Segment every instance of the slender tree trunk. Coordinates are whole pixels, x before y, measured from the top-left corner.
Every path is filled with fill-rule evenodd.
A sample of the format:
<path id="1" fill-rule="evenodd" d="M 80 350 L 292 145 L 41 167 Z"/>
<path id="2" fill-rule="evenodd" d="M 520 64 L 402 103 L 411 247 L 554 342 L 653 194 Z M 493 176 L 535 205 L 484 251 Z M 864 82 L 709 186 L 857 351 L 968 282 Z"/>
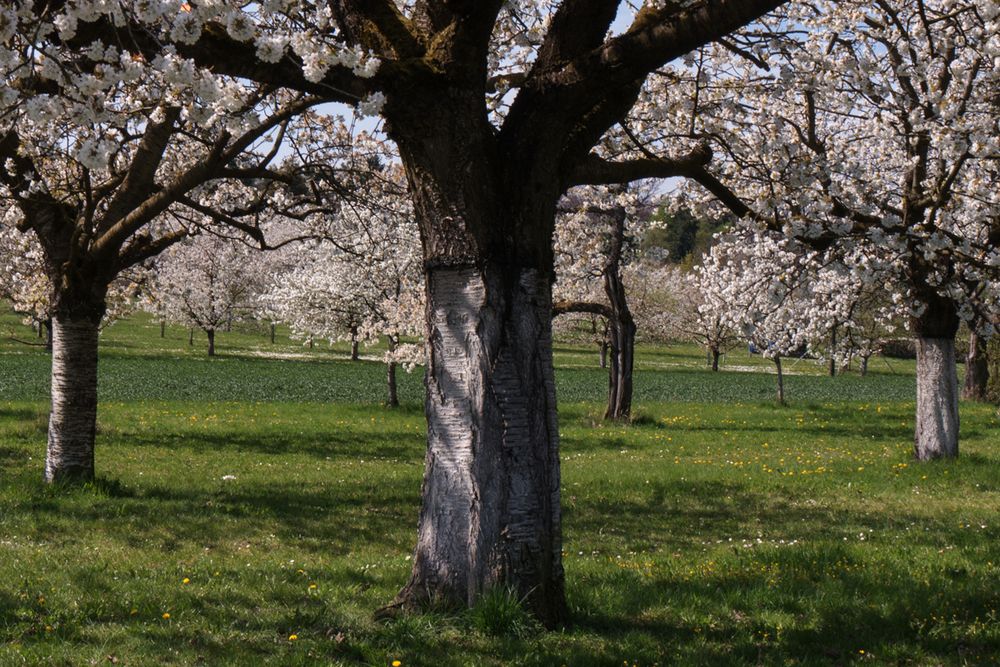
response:
<path id="1" fill-rule="evenodd" d="M 51 411 L 48 429 L 48 442 L 44 476 L 46 482 L 71 481 L 86 481 L 94 478 L 94 451 L 97 409 L 97 377 L 99 317 L 70 315 L 57 313 L 52 320 L 53 345 L 51 381 Z"/>
<path id="2" fill-rule="evenodd" d="M 860 373 L 861 377 L 865 377 L 867 375 L 870 355 L 862 355 L 860 365 Z"/>
<path id="3" fill-rule="evenodd" d="M 44 327 L 45 333 L 45 349 L 48 353 L 53 351 L 53 320 L 50 318 L 42 322 L 40 326 Z"/>
<path id="4" fill-rule="evenodd" d="M 36 337 L 38 339 L 43 339 L 43 326 L 41 320 L 34 320 L 33 328 L 35 329 Z"/>
<path id="5" fill-rule="evenodd" d="M 194 344 L 194 328 L 192 327 L 190 328 L 189 329 L 189 346 L 193 346 Z"/>
<path id="6" fill-rule="evenodd" d="M 310 336 L 309 341 L 308 339 L 309 348 L 310 350 L 314 349 L 314 341 L 313 337 Z"/>
<path id="7" fill-rule="evenodd" d="M 397 364 L 394 360 L 390 360 L 387 365 L 387 381 L 388 407 L 399 407 L 397 384 Z M 397 343 L 396 337 L 392 336 L 388 336 L 388 346 L 390 354 L 395 351 Z"/>
<path id="8" fill-rule="evenodd" d="M 357 326 L 352 326 L 350 330 L 351 340 L 351 361 L 356 361 L 360 360 L 359 349 L 358 330 Z"/>
<path id="9" fill-rule="evenodd" d="M 434 602 L 472 604 L 480 594 L 496 586 L 510 587 L 546 625 L 553 626 L 565 619 L 564 578 L 561 561 L 560 488 L 555 393 L 551 340 L 551 277 L 536 270 L 504 265 L 499 267 L 447 266 L 428 270 L 427 397 L 428 445 L 418 537 L 411 579 L 396 601 L 406 607 Z"/>
<path id="10" fill-rule="evenodd" d="M 929 304 L 920 317 L 913 320 L 912 327 L 916 334 L 917 362 L 917 387 L 915 445 L 915 457 L 919 460 L 942 458 L 954 458 L 958 456 L 959 431 L 959 394 L 955 353 L 955 337 L 959 324 L 955 303 L 937 295 L 924 298 Z"/>
<path id="11" fill-rule="evenodd" d="M 613 224 L 608 258 L 604 268 L 604 284 L 612 314 L 609 320 L 609 337 L 611 348 L 609 376 L 609 387 L 608 404 L 605 419 L 626 420 L 630 417 L 633 389 L 633 374 L 636 327 L 628 305 L 626 292 L 621 273 L 622 254 L 625 236 L 626 211 L 622 208 L 616 208 L 611 213 Z"/>
<path id="12" fill-rule="evenodd" d="M 600 368 L 605 369 L 608 367 L 608 356 L 609 352 L 610 344 L 607 340 L 603 340 L 600 345 Z"/>
<path id="13" fill-rule="evenodd" d="M 828 372 L 830 377 L 835 377 L 837 369 L 836 361 L 837 341 L 837 328 L 835 325 L 831 331 L 830 355 L 828 365 Z"/>
<path id="14" fill-rule="evenodd" d="M 776 368 L 777 394 L 777 402 L 781 405 L 785 405 L 785 397 L 782 366 L 780 356 L 776 356 L 774 359 L 774 363 Z"/>
<path id="15" fill-rule="evenodd" d="M 710 352 L 711 354 L 711 370 L 716 373 L 719 369 L 719 362 L 721 353 L 718 348 L 711 348 Z"/>
<path id="16" fill-rule="evenodd" d="M 963 399 L 981 402 L 987 401 L 987 391 L 989 380 L 989 362 L 986 345 L 977 332 L 977 327 L 975 323 L 970 329 L 968 351 L 966 356 L 965 373 L 965 379 L 962 394 Z"/>
<path id="17" fill-rule="evenodd" d="M 160 323 L 160 336 L 161 338 L 165 338 L 165 326 L 166 328 L 165 320 L 161 320 Z"/>
<path id="18" fill-rule="evenodd" d="M 272 345 L 275 344 L 276 336 L 276 326 L 274 322 L 270 323 L 269 332 L 270 342 Z"/>
<path id="19" fill-rule="evenodd" d="M 214 328 L 210 328 L 205 330 L 207 336 L 208 342 L 208 356 L 215 356 L 215 333 L 216 333 Z"/>

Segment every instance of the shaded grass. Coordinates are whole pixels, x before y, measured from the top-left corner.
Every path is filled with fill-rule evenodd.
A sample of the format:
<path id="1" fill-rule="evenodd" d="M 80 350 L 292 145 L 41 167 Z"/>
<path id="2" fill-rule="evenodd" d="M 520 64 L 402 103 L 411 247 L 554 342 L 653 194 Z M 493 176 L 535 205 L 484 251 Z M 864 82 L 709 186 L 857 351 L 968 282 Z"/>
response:
<path id="1" fill-rule="evenodd" d="M 565 559 L 573 626 L 558 633 L 538 633 L 521 627 L 523 618 L 501 598 L 493 610 L 413 616 L 377 623 L 371 615 L 405 583 L 419 505 L 424 429 L 419 409 L 389 411 L 362 405 L 155 401 L 110 403 L 102 410 L 98 461 L 101 483 L 83 489 L 47 489 L 38 483 L 45 438 L 37 402 L 0 403 L 0 436 L 3 454 L 0 518 L 0 664 L 82 664 L 114 658 L 125 664 L 384 664 L 399 658 L 406 665 L 523 664 L 991 664 L 1000 659 L 998 508 L 996 421 L 989 407 L 963 405 L 963 460 L 920 466 L 909 461 L 912 403 L 821 403 L 780 408 L 767 404 L 645 403 L 641 424 L 619 426 L 598 421 L 598 404 L 569 404 L 562 409 Z"/>

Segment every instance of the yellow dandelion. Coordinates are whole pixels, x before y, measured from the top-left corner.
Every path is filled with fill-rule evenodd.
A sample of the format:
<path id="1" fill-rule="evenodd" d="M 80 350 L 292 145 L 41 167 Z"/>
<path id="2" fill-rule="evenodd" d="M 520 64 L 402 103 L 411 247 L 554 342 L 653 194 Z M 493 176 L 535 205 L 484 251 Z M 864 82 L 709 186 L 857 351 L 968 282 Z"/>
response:
<path id="1" fill-rule="evenodd" d="M 317 588 L 317 584 L 313 583 L 310 583 L 308 588 L 311 590 L 312 590 Z"/>
<path id="2" fill-rule="evenodd" d="M 396 659 L 391 662 L 391 666 L 394 667 L 401 667 L 402 663 L 400 660 Z"/>
<path id="3" fill-rule="evenodd" d="M 294 641 L 298 640 L 298 635 L 296 634 L 290 634 L 288 638 L 288 641 Z"/>
<path id="4" fill-rule="evenodd" d="M 171 616 L 169 612 L 165 612 L 161 615 L 164 620 L 168 620 L 172 617 Z"/>
<path id="5" fill-rule="evenodd" d="M 190 583 L 190 579 L 186 577 L 182 580 L 182 584 L 188 584 Z"/>

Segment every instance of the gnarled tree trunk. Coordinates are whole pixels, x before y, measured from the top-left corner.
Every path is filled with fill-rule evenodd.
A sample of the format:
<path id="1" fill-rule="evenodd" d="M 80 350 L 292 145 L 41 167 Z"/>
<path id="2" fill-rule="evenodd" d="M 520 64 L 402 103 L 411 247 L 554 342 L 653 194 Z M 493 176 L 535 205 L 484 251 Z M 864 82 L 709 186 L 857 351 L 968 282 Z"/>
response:
<path id="1" fill-rule="evenodd" d="M 628 305 L 626 292 L 621 273 L 622 254 L 625 237 L 626 212 L 622 207 L 612 210 L 612 228 L 609 251 L 604 270 L 604 283 L 611 310 L 609 321 L 610 360 L 608 404 L 605 419 L 625 420 L 630 417 L 633 390 L 633 373 L 636 326 Z"/>
<path id="2" fill-rule="evenodd" d="M 51 411 L 48 429 L 48 441 L 44 477 L 46 482 L 73 481 L 85 481 L 93 479 L 95 473 L 94 460 L 97 408 L 97 382 L 98 338 L 100 313 L 57 312 L 52 319 L 53 346 L 51 376 Z"/>
<path id="3" fill-rule="evenodd" d="M 954 458 L 958 456 L 959 429 L 959 397 L 955 351 L 955 337 L 960 323 L 954 302 L 942 297 L 926 298 L 929 304 L 920 317 L 913 320 L 913 328 L 916 334 L 917 364 L 917 388 L 915 442 L 915 457 L 919 460 L 942 458 Z"/>
<path id="4" fill-rule="evenodd" d="M 989 362 L 986 345 L 978 333 L 975 324 L 970 329 L 968 349 L 965 366 L 965 379 L 962 391 L 962 399 L 983 402 L 988 400 L 989 368 Z"/>
<path id="5" fill-rule="evenodd" d="M 427 399 L 428 445 L 418 537 L 411 579 L 398 598 L 403 605 L 437 602 L 473 604 L 480 594 L 494 587 L 512 587 L 542 621 L 552 626 L 565 618 L 564 579 L 561 561 L 560 489 L 554 379 L 551 352 L 551 277 L 537 270 L 503 266 L 445 266 L 428 271 Z"/>

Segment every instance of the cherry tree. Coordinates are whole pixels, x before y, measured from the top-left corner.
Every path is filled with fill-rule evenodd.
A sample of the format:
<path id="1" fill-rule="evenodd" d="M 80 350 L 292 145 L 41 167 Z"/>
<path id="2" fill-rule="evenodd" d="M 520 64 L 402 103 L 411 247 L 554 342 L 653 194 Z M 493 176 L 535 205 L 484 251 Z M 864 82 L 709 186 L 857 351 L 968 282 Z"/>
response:
<path id="1" fill-rule="evenodd" d="M 562 214 L 557 224 L 555 246 L 557 284 L 553 314 L 586 313 L 602 316 L 606 322 L 606 338 L 610 356 L 608 404 L 605 419 L 628 419 L 631 412 L 636 325 L 629 305 L 624 273 L 634 258 L 639 239 L 648 221 L 648 211 L 642 210 L 650 195 L 648 188 L 630 187 L 590 187 L 573 190 L 560 206 Z M 603 298 L 594 296 L 594 284 L 597 280 L 603 285 Z M 605 346 L 602 340 L 602 361 Z"/>
<path id="2" fill-rule="evenodd" d="M 222 3 L 185 3 L 163 0 L 126 7 L 116 3 L 48 3 L 79 31 L 68 43 L 81 49 L 92 43 L 123 44 L 149 60 L 163 53 L 165 42 L 188 64 L 381 112 L 404 163 L 421 235 L 426 292 L 428 454 L 419 531 L 411 578 L 394 606 L 414 606 L 432 600 L 471 604 L 483 591 L 498 586 L 512 586 L 542 621 L 551 626 L 564 620 L 558 439 L 551 348 L 552 239 L 557 201 L 571 185 L 629 182 L 637 177 L 634 163 L 615 163 L 592 148 L 632 108 L 647 77 L 669 62 L 751 21 L 782 3 L 778 0 L 726 0 L 643 4 L 624 33 L 609 32 L 622 2 L 601 0 L 447 2 L 442 0 L 399 4 L 390 0 L 352 0 L 252 3 L 244 8 Z"/>
<path id="3" fill-rule="evenodd" d="M 729 234 L 721 237 L 696 270 L 699 283 L 707 287 L 704 304 L 699 308 L 699 317 L 705 322 L 722 321 L 750 345 L 774 363 L 776 372 L 776 400 L 785 404 L 782 358 L 798 354 L 809 345 L 811 330 L 822 317 L 822 304 L 816 309 L 807 285 L 802 279 L 816 261 L 814 254 L 795 249 L 789 241 L 766 234 Z"/>
<path id="4" fill-rule="evenodd" d="M 252 315 L 263 287 L 264 278 L 260 270 L 265 264 L 253 255 L 261 252 L 237 241 L 209 234 L 199 234 L 172 247 L 157 259 L 155 274 L 147 291 L 156 311 L 169 321 L 200 329 L 206 334 L 208 345 L 207 354 L 215 357 L 215 335 L 218 330 L 229 327 L 233 322 Z"/>
<path id="5" fill-rule="evenodd" d="M 309 248 L 299 250 L 296 265 L 276 282 L 265 298 L 273 315 L 290 326 L 294 333 L 309 339 L 347 340 L 373 345 L 385 339 L 387 348 L 384 358 L 387 370 L 387 402 L 390 407 L 399 405 L 396 378 L 397 366 L 401 364 L 409 370 L 424 360 L 423 346 L 403 342 L 403 337 L 416 337 L 423 333 L 424 302 L 417 230 L 398 168 L 387 168 L 390 176 L 383 181 L 370 183 L 365 202 L 345 206 L 324 224 L 323 239 Z"/>
<path id="6" fill-rule="evenodd" d="M 42 249 L 53 335 L 52 398 L 45 480 L 92 479 L 94 472 L 98 326 L 107 311 L 111 283 L 204 225 L 224 225 L 264 246 L 265 240 L 258 224 L 259 213 L 275 183 L 283 184 L 288 178 L 272 168 L 284 139 L 295 130 L 289 122 L 320 99 L 198 69 L 170 48 L 146 55 L 126 50 L 121 42 L 103 43 L 87 33 L 85 23 L 113 6 L 88 3 L 23 3 L 0 9 L 0 63 L 8 83 L 0 94 L 0 200 L 15 214 L 4 216 L 3 225 L 31 235 Z M 218 200 L 220 179 L 232 182 L 224 201 Z"/>
<path id="7" fill-rule="evenodd" d="M 846 254 L 863 245 L 867 261 L 878 263 L 882 283 L 906 309 L 917 349 L 918 367 L 915 455 L 919 460 L 958 456 L 958 392 L 953 340 L 961 322 L 980 315 L 986 323 L 995 319 L 998 200 L 995 176 L 990 169 L 999 155 L 997 117 L 992 101 L 999 84 L 996 58 L 1000 51 L 997 3 L 974 0 L 881 0 L 873 2 L 788 3 L 785 15 L 755 33 L 719 44 L 690 59 L 688 70 L 674 70 L 668 95 L 687 87 L 686 104 L 669 105 L 671 121 L 714 158 L 711 166 L 693 165 L 687 172 L 713 199 L 754 225 L 782 231 L 820 251 L 838 245 Z"/>

